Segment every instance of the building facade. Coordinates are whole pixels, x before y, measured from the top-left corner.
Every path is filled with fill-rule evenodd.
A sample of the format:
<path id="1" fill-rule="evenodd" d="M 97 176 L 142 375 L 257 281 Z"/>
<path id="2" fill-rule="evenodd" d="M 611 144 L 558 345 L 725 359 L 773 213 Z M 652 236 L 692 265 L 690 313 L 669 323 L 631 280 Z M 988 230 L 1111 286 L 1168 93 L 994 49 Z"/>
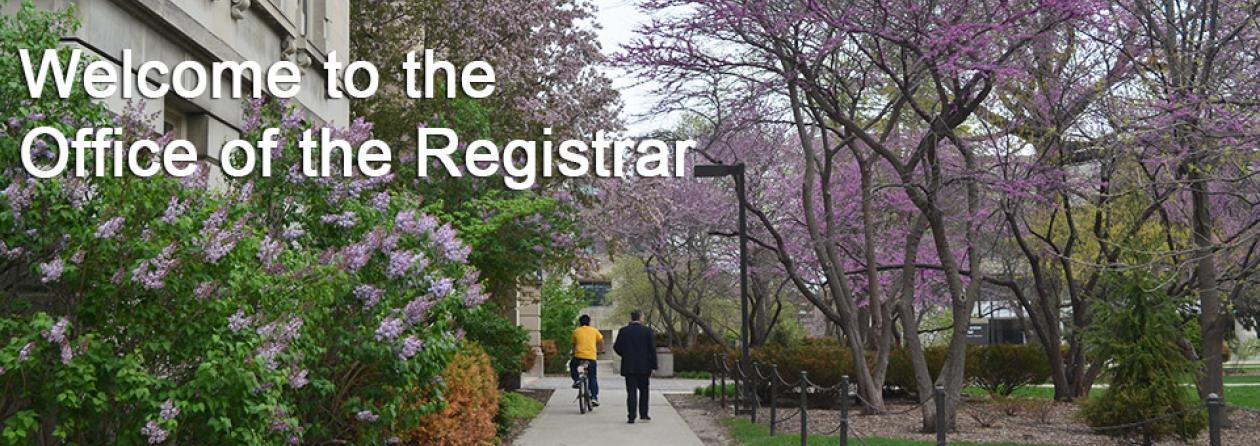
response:
<path id="1" fill-rule="evenodd" d="M 350 0 L 34 0 L 38 7 L 51 10 L 73 9 L 81 24 L 72 35 L 62 36 L 63 45 L 82 49 L 86 59 L 108 60 L 121 67 L 123 50 L 131 49 L 133 70 L 145 61 L 162 61 L 170 68 L 183 61 L 196 61 L 207 67 L 216 62 L 256 62 L 265 68 L 281 60 L 290 60 L 303 69 L 301 91 L 293 100 L 307 111 L 306 116 L 311 123 L 349 123 L 349 102 L 345 99 L 331 99 L 326 94 L 327 79 L 321 65 L 334 50 L 343 61 L 349 54 L 349 32 Z M 218 148 L 223 142 L 240 137 L 244 116 L 244 100 L 231 98 L 213 99 L 206 94 L 188 101 L 169 93 L 165 99 L 143 100 L 145 116 L 151 116 L 154 130 L 174 133 L 177 138 L 189 140 L 215 165 Z M 121 113 L 127 105 L 122 98 L 105 101 L 111 110 Z M 18 7 L 15 1 L 3 6 L 9 14 Z M 152 73 L 149 78 L 137 81 L 157 85 Z"/>

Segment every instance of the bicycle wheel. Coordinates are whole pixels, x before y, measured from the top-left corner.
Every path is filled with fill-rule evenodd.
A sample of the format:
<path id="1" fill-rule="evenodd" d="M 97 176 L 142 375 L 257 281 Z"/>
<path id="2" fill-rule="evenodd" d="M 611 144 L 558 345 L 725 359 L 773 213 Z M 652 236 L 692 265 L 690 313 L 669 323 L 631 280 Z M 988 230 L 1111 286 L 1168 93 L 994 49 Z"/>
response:
<path id="1" fill-rule="evenodd" d="M 583 385 L 582 404 L 584 404 L 588 412 L 593 411 L 594 406 L 591 403 L 591 395 L 590 391 L 589 384 Z"/>
<path id="2" fill-rule="evenodd" d="M 579 388 L 578 402 L 580 414 L 585 414 L 589 410 L 588 401 L 588 385 L 584 376 L 583 375 Z"/>

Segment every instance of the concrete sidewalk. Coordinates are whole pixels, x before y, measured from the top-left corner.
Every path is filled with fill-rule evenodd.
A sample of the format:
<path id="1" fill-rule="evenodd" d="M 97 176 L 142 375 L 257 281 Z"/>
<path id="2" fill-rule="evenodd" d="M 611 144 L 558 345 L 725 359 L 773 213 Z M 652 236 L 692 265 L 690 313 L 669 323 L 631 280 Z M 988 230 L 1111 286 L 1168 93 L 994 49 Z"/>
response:
<path id="1" fill-rule="evenodd" d="M 651 391 L 649 415 L 653 419 L 648 423 L 627 424 L 626 392 L 623 388 L 601 388 L 600 399 L 602 405 L 584 415 L 580 414 L 576 401 L 577 391 L 569 388 L 557 389 L 540 415 L 533 420 L 523 433 L 513 444 L 517 446 L 588 446 L 595 444 L 639 445 L 662 446 L 668 445 L 699 446 L 704 445 L 659 391 Z"/>

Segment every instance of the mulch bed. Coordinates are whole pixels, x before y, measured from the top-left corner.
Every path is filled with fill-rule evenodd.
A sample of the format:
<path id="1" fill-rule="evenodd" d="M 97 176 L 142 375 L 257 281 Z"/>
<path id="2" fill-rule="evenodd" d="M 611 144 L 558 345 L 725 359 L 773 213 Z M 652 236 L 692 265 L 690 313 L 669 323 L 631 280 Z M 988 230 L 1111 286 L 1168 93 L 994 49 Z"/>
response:
<path id="1" fill-rule="evenodd" d="M 727 431 L 726 427 L 720 424 L 719 420 L 724 417 L 720 410 L 719 404 L 710 403 L 707 398 L 700 398 L 687 394 L 678 394 L 666 393 L 665 397 L 684 420 L 705 446 L 727 446 L 736 444 Z"/>
<path id="2" fill-rule="evenodd" d="M 1114 438 L 1091 433 L 1087 425 L 1077 419 L 1077 405 L 1046 400 L 1023 400 L 1019 403 L 997 403 L 990 401 L 969 401 L 963 405 L 957 418 L 958 430 L 948 434 L 949 441 L 990 442 L 1009 442 L 1069 446 L 1085 446 L 1111 444 L 1121 444 Z M 851 436 L 896 438 L 935 441 L 935 433 L 921 433 L 921 412 L 914 405 L 898 401 L 889 401 L 885 415 L 863 415 L 857 409 L 850 413 Z M 1226 445 L 1260 444 L 1260 411 L 1229 409 L 1228 414 L 1230 424 L 1222 431 L 1222 442 Z M 809 432 L 813 435 L 834 433 L 839 424 L 839 411 L 827 409 L 811 409 L 807 411 Z M 800 423 L 796 408 L 787 407 L 778 409 L 778 419 L 788 419 L 777 424 L 776 430 L 781 433 L 799 434 Z M 683 396 L 704 407 L 718 419 L 732 417 L 734 412 L 728 406 L 725 411 L 705 397 Z M 770 410 L 762 407 L 758 413 L 758 424 L 768 425 Z M 1208 445 L 1206 430 L 1200 437 L 1188 443 L 1192 445 Z M 1158 443 L 1170 445 L 1187 444 L 1176 440 Z"/>

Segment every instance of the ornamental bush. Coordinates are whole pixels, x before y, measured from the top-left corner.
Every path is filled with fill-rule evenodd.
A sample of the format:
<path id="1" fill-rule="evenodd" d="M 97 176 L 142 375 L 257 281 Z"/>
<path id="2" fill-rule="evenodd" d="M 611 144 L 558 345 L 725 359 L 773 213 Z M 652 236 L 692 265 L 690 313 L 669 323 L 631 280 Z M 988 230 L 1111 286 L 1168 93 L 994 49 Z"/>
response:
<path id="1" fill-rule="evenodd" d="M 127 142 L 155 136 L 141 107 L 115 117 L 78 90 L 68 99 L 27 99 L 16 50 L 52 48 L 75 27 L 71 13 L 39 13 L 28 1 L 15 15 L 0 17 L 0 178 L 0 388 L 0 440 L 9 445 L 43 442 L 133 444 L 196 443 L 200 444 L 387 443 L 396 439 L 395 427 L 413 425 L 426 413 L 442 407 L 438 387 L 431 384 L 461 343 L 461 326 L 475 319 L 476 308 L 486 299 L 477 270 L 466 263 L 470 251 L 453 228 L 422 211 L 419 198 L 390 185 L 394 177 L 306 178 L 298 173 L 298 134 L 309 129 L 302 112 L 281 102 L 256 100 L 246 105 L 245 139 L 257 140 L 264 127 L 279 127 L 282 143 L 271 162 L 276 175 L 229 179 L 212 188 L 209 165 L 190 178 L 31 178 L 18 159 L 21 135 L 38 126 L 53 126 L 69 133 L 80 127 L 110 125 L 122 128 Z M 334 133 L 356 145 L 370 135 L 371 125 L 360 120 Z M 427 404 L 405 407 L 411 388 L 429 389 Z"/>
<path id="2" fill-rule="evenodd" d="M 968 352 L 967 376 L 973 379 L 975 383 L 993 395 L 1009 396 L 1020 388 L 1030 385 L 1044 383 L 1050 376 L 1050 367 L 1041 347 L 1036 345 L 994 344 L 973 346 Z"/>
<path id="3" fill-rule="evenodd" d="M 826 387 L 838 384 L 842 375 L 852 375 L 852 360 L 848 349 L 841 346 L 835 338 L 819 338 L 805 341 L 793 346 L 766 345 L 753 350 L 751 354 L 753 361 L 763 365 L 763 373 L 769 373 L 768 365 L 777 364 L 779 373 L 786 381 L 793 382 L 798 380 L 801 371 L 805 371 L 810 381 L 820 386 Z M 733 355 L 731 361 L 735 360 Z"/>
<path id="4" fill-rule="evenodd" d="M 711 372 L 715 364 L 714 356 L 726 352 L 730 358 L 735 358 L 735 351 L 711 342 L 698 342 L 690 346 L 684 347 L 674 347 L 672 350 L 674 357 L 675 372 Z"/>
<path id="5" fill-rule="evenodd" d="M 418 424 L 408 431 L 404 440 L 405 444 L 444 446 L 467 445 L 493 445 L 496 441 L 498 430 L 496 419 L 499 410 L 500 396 L 496 375 L 491 365 L 491 358 L 477 343 L 469 342 L 455 355 L 441 375 L 442 379 L 440 385 L 431 385 L 440 388 L 442 397 L 442 409 L 425 415 Z M 417 401 L 417 408 L 438 400 L 427 397 Z M 421 391 L 418 395 L 429 395 L 433 392 Z"/>
<path id="6" fill-rule="evenodd" d="M 918 395 L 918 389 L 909 353 L 903 348 L 895 348 L 890 355 L 885 384 L 896 388 L 911 395 Z M 929 372 L 933 380 L 937 378 L 948 354 L 948 348 L 944 345 L 937 346 L 924 346 L 924 354 Z M 970 376 L 970 370 L 965 374 Z"/>

